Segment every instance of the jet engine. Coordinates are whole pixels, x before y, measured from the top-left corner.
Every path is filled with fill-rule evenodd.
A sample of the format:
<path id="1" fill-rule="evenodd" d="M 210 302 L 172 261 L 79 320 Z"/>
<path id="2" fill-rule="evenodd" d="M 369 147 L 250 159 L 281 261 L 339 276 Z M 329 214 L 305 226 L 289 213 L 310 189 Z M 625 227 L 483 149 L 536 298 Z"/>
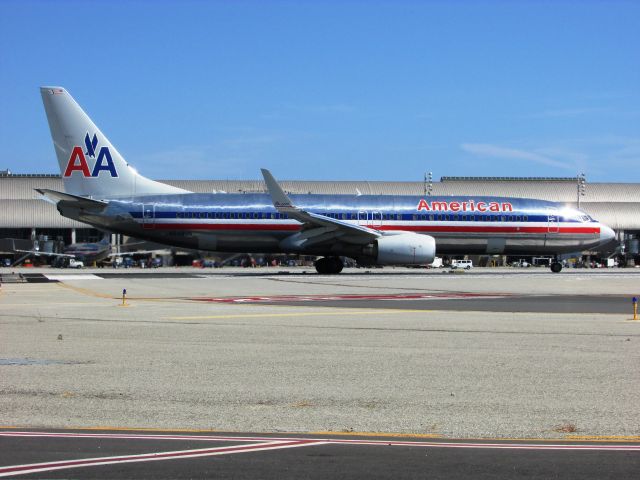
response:
<path id="1" fill-rule="evenodd" d="M 415 264 L 420 265 L 429 264 L 434 261 L 436 248 L 434 238 L 430 236 L 406 232 L 395 235 L 389 235 L 378 238 L 373 244 L 365 248 L 365 254 L 374 258 L 376 263 L 380 265 L 402 265 Z"/>

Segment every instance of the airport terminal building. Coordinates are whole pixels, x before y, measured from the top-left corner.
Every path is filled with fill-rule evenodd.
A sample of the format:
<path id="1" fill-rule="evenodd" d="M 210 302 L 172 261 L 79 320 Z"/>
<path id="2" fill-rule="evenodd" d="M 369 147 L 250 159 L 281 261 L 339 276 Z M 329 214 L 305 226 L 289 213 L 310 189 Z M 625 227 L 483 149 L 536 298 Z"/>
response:
<path id="1" fill-rule="evenodd" d="M 421 182 L 349 181 L 281 181 L 282 188 L 291 193 L 387 195 L 463 195 L 496 196 L 543 199 L 577 207 L 615 230 L 623 252 L 633 258 L 639 255 L 640 231 L 640 183 L 599 183 L 581 182 L 579 178 L 442 177 L 440 181 L 431 183 Z M 53 204 L 44 201 L 35 188 L 64 191 L 60 175 L 50 174 L 15 174 L 5 171 L 0 173 L 0 238 L 37 239 L 61 239 L 67 244 L 76 242 L 93 241 L 102 237 L 101 233 L 87 225 L 61 216 Z M 267 192 L 262 180 L 160 180 L 164 183 L 198 193 L 246 193 Z"/>

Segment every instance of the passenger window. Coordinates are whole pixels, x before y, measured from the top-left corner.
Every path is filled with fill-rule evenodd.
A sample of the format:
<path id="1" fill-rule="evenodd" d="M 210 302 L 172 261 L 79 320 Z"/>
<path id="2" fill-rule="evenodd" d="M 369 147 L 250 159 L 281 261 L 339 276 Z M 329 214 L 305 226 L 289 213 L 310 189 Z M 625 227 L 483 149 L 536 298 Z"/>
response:
<path id="1" fill-rule="evenodd" d="M 429 215 L 429 220 L 432 221 L 434 220 L 434 215 Z"/>

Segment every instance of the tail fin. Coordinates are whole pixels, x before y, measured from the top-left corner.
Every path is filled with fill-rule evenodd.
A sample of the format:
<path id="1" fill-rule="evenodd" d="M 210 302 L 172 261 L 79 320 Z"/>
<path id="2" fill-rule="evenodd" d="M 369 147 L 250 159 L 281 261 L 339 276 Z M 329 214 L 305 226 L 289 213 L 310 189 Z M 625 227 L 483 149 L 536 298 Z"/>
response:
<path id="1" fill-rule="evenodd" d="M 138 174 L 136 170 L 129 165 L 66 90 L 60 87 L 41 87 L 41 93 L 65 189 L 68 194 L 101 198 L 125 197 L 141 195 L 189 193 L 185 190 L 151 180 Z"/>

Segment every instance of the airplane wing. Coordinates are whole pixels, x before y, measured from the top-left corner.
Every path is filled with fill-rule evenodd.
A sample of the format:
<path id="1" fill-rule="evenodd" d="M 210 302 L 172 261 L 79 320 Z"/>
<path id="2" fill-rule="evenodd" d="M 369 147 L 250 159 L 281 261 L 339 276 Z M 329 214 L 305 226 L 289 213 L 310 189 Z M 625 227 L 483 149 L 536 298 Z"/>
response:
<path id="1" fill-rule="evenodd" d="M 27 253 L 31 254 L 35 256 L 51 256 L 60 257 L 75 258 L 75 255 L 69 254 L 57 253 L 51 252 L 47 252 L 36 250 L 26 250 L 16 249 L 13 251 L 21 253 Z"/>
<path id="2" fill-rule="evenodd" d="M 274 206 L 278 212 L 287 214 L 289 218 L 295 219 L 303 224 L 302 232 L 292 235 L 291 240 L 295 246 L 303 249 L 310 246 L 337 240 L 348 243 L 359 244 L 368 244 L 373 240 L 382 236 L 381 232 L 364 226 L 352 224 L 328 217 L 303 210 L 294 205 L 267 168 L 261 170 Z"/>

